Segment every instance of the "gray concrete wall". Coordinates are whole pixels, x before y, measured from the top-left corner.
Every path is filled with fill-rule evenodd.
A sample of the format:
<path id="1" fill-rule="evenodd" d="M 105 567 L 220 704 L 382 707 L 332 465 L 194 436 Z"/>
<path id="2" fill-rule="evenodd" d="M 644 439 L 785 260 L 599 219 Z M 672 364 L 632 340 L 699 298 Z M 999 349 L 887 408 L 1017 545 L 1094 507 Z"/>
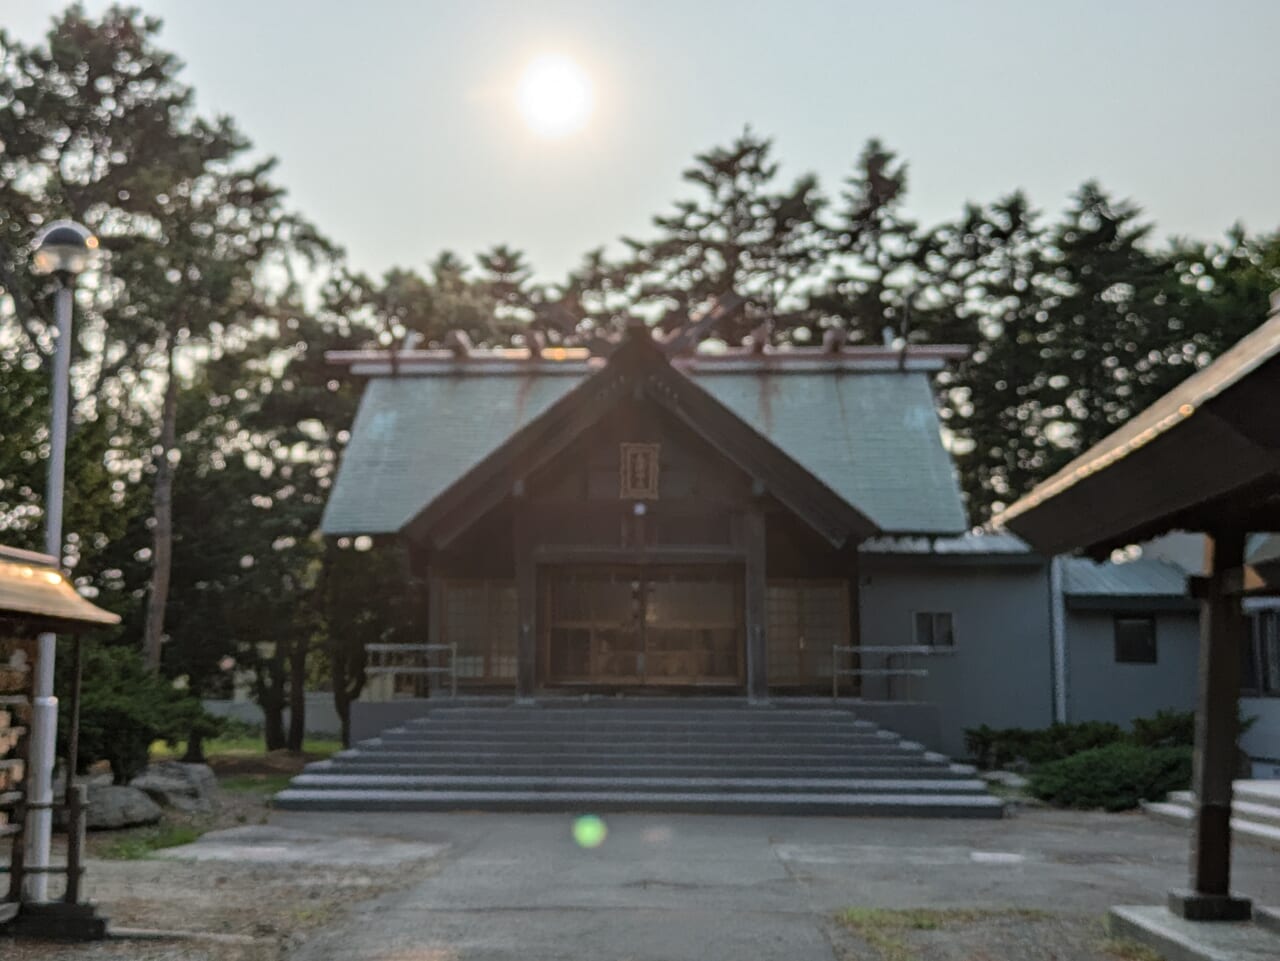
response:
<path id="1" fill-rule="evenodd" d="M 1255 761 L 1255 777 L 1280 777 L 1280 697 L 1241 697 L 1241 716 L 1255 718 L 1254 724 L 1241 740 L 1242 746 Z"/>
<path id="2" fill-rule="evenodd" d="M 931 747 L 954 756 L 964 756 L 964 729 L 986 724 L 996 727 L 1043 727 L 1052 722 L 1051 641 L 1049 627 L 1049 588 L 1047 566 L 975 563 L 945 564 L 915 558 L 887 562 L 864 559 L 861 589 L 861 640 L 864 645 L 909 645 L 913 643 L 913 618 L 916 611 L 949 611 L 954 615 L 955 649 L 915 660 L 929 671 L 929 677 L 911 680 L 913 698 L 937 705 L 940 738 Z"/>
<path id="3" fill-rule="evenodd" d="M 331 737 L 340 737 L 341 725 L 333 701 L 333 695 L 328 692 L 308 692 L 305 696 L 305 730 L 309 734 Z M 263 724 L 263 713 L 259 705 L 252 701 L 207 699 L 202 702 L 208 713 L 258 726 Z M 289 722 L 290 713 L 287 709 L 284 713 L 286 727 Z"/>
<path id="4" fill-rule="evenodd" d="M 1155 613 L 1156 627 L 1157 660 L 1155 664 L 1116 663 L 1114 655 L 1114 613 L 1106 611 L 1075 611 L 1068 609 L 1066 624 L 1068 693 L 1068 722 L 1099 720 L 1128 725 L 1133 718 L 1149 716 L 1162 709 L 1191 710 L 1196 707 L 1198 663 L 1198 619 L 1194 612 Z"/>

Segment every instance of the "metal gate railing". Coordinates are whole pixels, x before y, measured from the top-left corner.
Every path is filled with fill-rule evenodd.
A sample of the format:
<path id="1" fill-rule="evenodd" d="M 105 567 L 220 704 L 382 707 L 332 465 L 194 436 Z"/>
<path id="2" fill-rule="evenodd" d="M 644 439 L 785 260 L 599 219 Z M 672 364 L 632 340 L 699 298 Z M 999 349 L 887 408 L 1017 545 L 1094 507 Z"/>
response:
<path id="1" fill-rule="evenodd" d="M 872 677 L 885 677 L 887 682 L 886 688 L 887 700 L 894 700 L 892 682 L 894 678 L 928 677 L 929 671 L 925 668 L 912 667 L 911 660 L 912 656 L 927 656 L 934 653 L 934 649 L 926 646 L 851 646 L 832 645 L 832 700 L 839 698 L 839 685 L 841 677 L 859 678 Z M 839 667 L 840 654 L 859 656 L 859 666 Z M 882 667 L 871 668 L 863 666 L 865 656 L 881 657 Z M 891 666 L 895 657 L 904 658 L 903 666 Z M 911 693 L 909 685 L 906 693 Z"/>
<path id="2" fill-rule="evenodd" d="M 429 677 L 437 675 L 448 675 L 450 696 L 456 697 L 458 684 L 457 669 L 457 645 L 453 643 L 447 644 L 409 644 L 375 643 L 364 645 L 370 662 L 365 669 L 366 675 L 390 675 L 394 679 L 399 676 L 418 677 Z M 448 654 L 448 662 L 444 665 L 430 664 L 431 654 Z"/>

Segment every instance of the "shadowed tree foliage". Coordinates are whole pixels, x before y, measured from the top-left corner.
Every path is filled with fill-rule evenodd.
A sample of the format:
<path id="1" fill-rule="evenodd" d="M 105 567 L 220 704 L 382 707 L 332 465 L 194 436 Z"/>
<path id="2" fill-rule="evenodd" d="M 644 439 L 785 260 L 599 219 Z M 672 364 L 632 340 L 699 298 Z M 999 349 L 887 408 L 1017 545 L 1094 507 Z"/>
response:
<path id="1" fill-rule="evenodd" d="M 697 155 L 683 176 L 689 195 L 654 219 L 650 238 L 624 239 L 620 257 L 596 248 L 558 285 L 540 282 L 520 249 L 499 243 L 469 261 L 446 251 L 419 267 L 393 267 L 375 278 L 344 268 L 337 252 L 291 209 L 271 170 L 230 118 L 201 115 L 178 59 L 159 44 L 160 23 L 130 8 L 111 8 L 95 20 L 75 5 L 55 20 L 44 42 L 25 45 L 0 32 L 0 523 L 6 543 L 39 548 L 48 436 L 52 282 L 29 271 L 31 237 L 54 217 L 78 218 L 101 236 L 106 258 L 77 294 L 64 554 L 81 589 L 125 619 L 103 638 L 147 653 L 163 674 L 205 697 L 246 682 L 265 709 L 269 746 L 301 748 L 306 683 L 327 677 L 345 728 L 364 681 L 365 643 L 422 639 L 423 598 L 397 545 L 324 539 L 319 521 L 357 406 L 360 387 L 323 360 L 330 349 L 585 344 L 605 354 L 609 337 L 638 315 L 670 333 L 720 295 L 744 296 L 749 306 L 710 333 L 729 343 L 817 344 L 834 328 L 852 343 L 879 343 L 883 337 L 968 344 L 972 355 L 937 379 L 940 405 L 974 523 L 1018 496 L 1259 324 L 1280 278 L 1280 236 L 1232 228 L 1221 241 L 1159 243 L 1138 207 L 1086 182 L 1060 217 L 1045 217 L 1020 193 L 965 206 L 953 220 L 923 228 L 909 216 L 908 165 L 880 140 L 868 141 L 832 200 L 811 174 L 783 181 L 772 141 L 751 131 Z M 193 735 L 202 722 L 179 711 Z M 113 674 L 132 679 L 133 662 Z"/>
<path id="2" fill-rule="evenodd" d="M 831 268 L 825 283 L 816 291 L 812 299 L 815 307 L 846 331 L 850 342 L 880 343 L 885 327 L 897 334 L 905 333 L 909 317 L 908 301 L 920 281 L 912 269 L 924 241 L 916 224 L 904 215 L 907 184 L 907 164 L 874 138 L 864 147 L 849 178 L 845 182 L 834 222 L 827 226 Z"/>
<path id="3" fill-rule="evenodd" d="M 674 329 L 713 298 L 732 293 L 749 299 L 753 309 L 731 318 L 715 335 L 736 344 L 765 320 L 788 330 L 810 320 L 802 288 L 823 260 L 822 233 L 816 217 L 825 203 L 813 176 L 803 176 L 789 187 L 780 187 L 772 142 L 747 130 L 728 146 L 701 153 L 682 178 L 698 190 L 694 199 L 678 201 L 673 212 L 653 218 L 657 236 L 647 241 L 624 238 L 631 255 L 623 270 L 629 279 L 628 294 L 636 310 L 662 311 L 662 329 Z"/>

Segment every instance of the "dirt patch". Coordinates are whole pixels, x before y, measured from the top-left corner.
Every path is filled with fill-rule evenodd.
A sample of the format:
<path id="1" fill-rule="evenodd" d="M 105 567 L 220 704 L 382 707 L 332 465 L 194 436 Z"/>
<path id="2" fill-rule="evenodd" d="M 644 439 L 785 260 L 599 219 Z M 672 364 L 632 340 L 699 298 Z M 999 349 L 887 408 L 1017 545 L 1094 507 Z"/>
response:
<path id="1" fill-rule="evenodd" d="M 281 750 L 263 754 L 243 755 L 230 754 L 219 756 L 211 756 L 208 763 L 220 779 L 231 776 L 244 775 L 291 775 L 299 773 L 307 763 L 324 759 L 329 755 L 321 754 L 299 754 Z"/>
<path id="2" fill-rule="evenodd" d="M 269 813 L 268 801 L 278 770 L 254 773 L 241 770 L 224 781 L 216 813 L 186 816 L 168 811 L 161 825 L 127 831 L 93 833 L 89 839 L 89 862 L 84 884 L 86 894 L 110 920 L 112 927 L 187 932 L 202 936 L 191 939 L 126 940 L 84 945 L 67 945 L 0 939 L 0 956 L 7 961 L 179 961 L 278 961 L 320 927 L 338 920 L 359 904 L 436 870 L 430 861 L 333 865 L 276 863 L 269 860 L 200 862 L 160 858 L 152 849 L 158 839 L 190 840 L 190 834 L 265 824 Z M 266 786 L 259 790 L 250 786 L 260 776 Z"/>
<path id="3" fill-rule="evenodd" d="M 982 908 L 937 910 L 851 910 L 841 915 L 834 945 L 842 961 L 1048 961 L 1133 961 L 1144 956 L 1133 954 L 1129 945 L 1108 938 L 1102 919 L 1092 915 L 1074 915 L 1016 909 Z"/>

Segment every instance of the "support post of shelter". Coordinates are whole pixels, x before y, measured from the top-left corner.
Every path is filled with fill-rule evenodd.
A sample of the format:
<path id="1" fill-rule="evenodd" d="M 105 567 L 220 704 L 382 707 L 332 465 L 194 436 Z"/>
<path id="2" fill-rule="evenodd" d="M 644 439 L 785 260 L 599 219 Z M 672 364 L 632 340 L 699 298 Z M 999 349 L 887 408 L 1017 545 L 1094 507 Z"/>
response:
<path id="1" fill-rule="evenodd" d="M 517 504 L 513 519 L 513 544 L 517 601 L 517 622 L 518 626 L 516 695 L 518 700 L 531 700 L 534 696 L 536 685 L 537 625 L 536 569 L 526 516 L 521 504 Z"/>
<path id="2" fill-rule="evenodd" d="M 861 646 L 861 578 L 860 559 L 856 543 L 848 548 L 848 564 L 847 587 L 849 625 L 848 630 L 848 645 L 855 648 Z M 839 664 L 833 654 L 832 672 L 839 667 L 849 667 L 858 668 L 863 666 L 860 658 L 853 663 L 854 654 L 846 656 L 849 663 Z M 853 687 L 850 693 L 855 697 L 861 697 L 861 675 L 854 675 L 851 679 Z"/>
<path id="3" fill-rule="evenodd" d="M 1207 574 L 1201 593 L 1201 633 L 1199 659 L 1199 699 L 1196 720 L 1193 790 L 1197 801 L 1192 840 L 1190 890 L 1174 890 L 1169 893 L 1169 910 L 1188 920 L 1248 920 L 1251 916 L 1251 902 L 1234 896 L 1230 892 L 1232 785 L 1237 763 L 1238 700 L 1240 679 L 1240 652 L 1245 625 L 1239 596 L 1229 589 L 1228 574 L 1243 564 L 1245 532 L 1233 530 L 1211 532 L 1206 539 Z"/>
<path id="4" fill-rule="evenodd" d="M 762 703 L 768 699 L 766 624 L 766 523 L 764 514 L 757 506 L 744 514 L 745 580 L 745 608 L 747 691 L 749 702 Z"/>

